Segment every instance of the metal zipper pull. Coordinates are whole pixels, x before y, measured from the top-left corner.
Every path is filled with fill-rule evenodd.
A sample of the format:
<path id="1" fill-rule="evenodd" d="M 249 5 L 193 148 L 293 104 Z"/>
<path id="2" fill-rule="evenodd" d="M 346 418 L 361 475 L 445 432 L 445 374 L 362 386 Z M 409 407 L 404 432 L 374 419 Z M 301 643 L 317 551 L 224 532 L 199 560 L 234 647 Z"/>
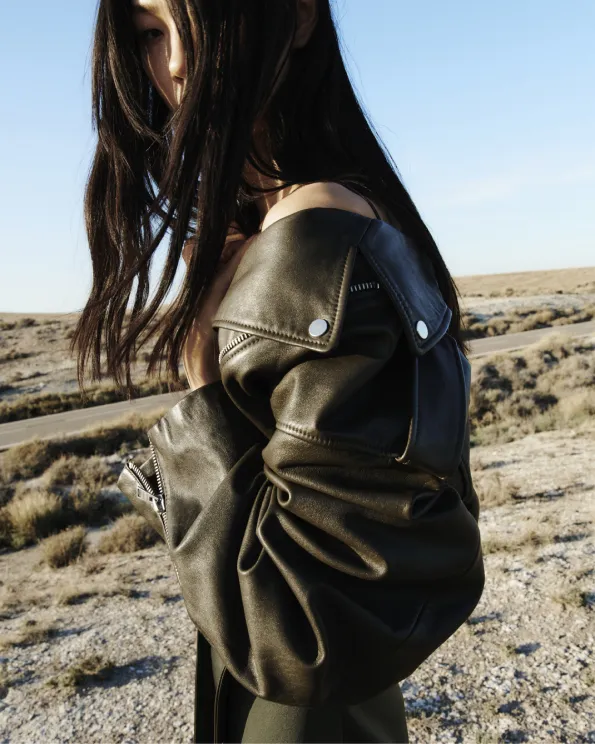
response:
<path id="1" fill-rule="evenodd" d="M 158 486 L 158 493 L 156 497 L 158 500 L 158 509 L 160 518 L 164 528 L 167 544 L 171 546 L 171 539 L 168 528 L 167 515 L 167 503 L 159 464 L 154 446 L 149 435 L 149 442 L 152 455 L 153 464 Z M 181 585 L 180 577 L 176 563 L 173 563 L 179 585 Z"/>
<path id="2" fill-rule="evenodd" d="M 158 486 L 158 491 L 155 492 L 144 473 L 131 461 L 126 462 L 126 467 L 134 473 L 137 479 L 143 486 L 144 494 L 138 493 L 138 497 L 150 503 L 157 512 L 164 529 L 167 544 L 171 546 L 171 540 L 168 528 L 167 519 L 166 501 L 162 478 L 158 460 L 154 446 L 149 437 L 149 441 L 151 452 L 151 457 Z M 181 587 L 180 577 L 177 566 L 174 561 L 174 567 L 178 581 Z"/>
<path id="3" fill-rule="evenodd" d="M 133 472 L 137 479 L 140 483 L 145 493 L 143 494 L 137 492 L 138 497 L 146 501 L 157 510 L 159 514 L 163 514 L 165 510 L 165 503 L 162 493 L 156 493 L 146 477 L 139 467 L 135 465 L 132 461 L 127 461 L 126 467 Z"/>

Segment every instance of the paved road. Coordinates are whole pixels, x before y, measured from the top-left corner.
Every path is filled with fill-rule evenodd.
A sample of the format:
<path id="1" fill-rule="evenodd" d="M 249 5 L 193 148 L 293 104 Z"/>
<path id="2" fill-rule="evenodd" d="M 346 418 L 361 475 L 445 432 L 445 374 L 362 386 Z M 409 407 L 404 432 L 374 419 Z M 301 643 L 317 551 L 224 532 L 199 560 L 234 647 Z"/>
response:
<path id="1" fill-rule="evenodd" d="M 35 437 L 48 438 L 61 434 L 73 434 L 120 418 L 135 412 L 146 414 L 169 408 L 176 404 L 188 391 L 147 397 L 139 399 L 44 416 L 0 425 L 0 451 Z M 578 336 L 595 334 L 595 321 L 573 324 L 475 340 L 471 342 L 470 358 L 475 358 L 498 351 L 510 351 L 522 348 L 552 333 L 557 333 L 569 336 Z"/>

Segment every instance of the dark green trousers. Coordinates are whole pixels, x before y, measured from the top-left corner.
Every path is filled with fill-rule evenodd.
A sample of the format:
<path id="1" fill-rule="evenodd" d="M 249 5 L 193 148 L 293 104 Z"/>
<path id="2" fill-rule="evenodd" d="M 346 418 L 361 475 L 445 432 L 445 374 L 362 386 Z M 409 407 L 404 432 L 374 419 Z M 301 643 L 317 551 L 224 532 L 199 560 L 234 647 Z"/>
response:
<path id="1" fill-rule="evenodd" d="M 353 706 L 327 705 L 315 708 L 289 706 L 262 699 L 251 694 L 229 675 L 225 698 L 222 702 L 218 738 L 220 742 L 235 742 L 243 744 L 289 744 L 295 742 L 317 743 L 324 742 L 387 742 L 399 744 L 409 742 L 403 697 L 399 685 L 395 685 L 363 703 Z M 224 665 L 215 650 L 211 648 L 211 656 L 214 681 L 216 685 Z"/>

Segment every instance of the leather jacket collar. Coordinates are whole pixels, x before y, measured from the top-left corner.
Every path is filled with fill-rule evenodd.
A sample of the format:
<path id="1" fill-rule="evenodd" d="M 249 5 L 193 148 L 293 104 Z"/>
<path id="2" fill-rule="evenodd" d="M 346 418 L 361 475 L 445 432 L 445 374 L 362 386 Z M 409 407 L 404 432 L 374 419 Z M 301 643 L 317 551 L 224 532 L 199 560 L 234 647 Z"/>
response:
<path id="1" fill-rule="evenodd" d="M 324 352 L 334 349 L 337 345 L 344 319 L 352 271 L 358 247 L 374 267 L 400 315 L 412 352 L 420 356 L 433 347 L 447 331 L 452 313 L 444 302 L 432 271 L 408 237 L 389 224 L 354 213 L 334 208 L 311 208 L 288 216 L 276 222 L 255 238 L 239 264 L 231 284 L 213 320 L 213 326 L 242 331 Z M 316 318 L 325 318 L 331 327 L 323 337 L 313 338 L 308 332 L 309 323 Z M 278 285 L 280 277 L 292 291 L 271 292 L 267 290 Z"/>

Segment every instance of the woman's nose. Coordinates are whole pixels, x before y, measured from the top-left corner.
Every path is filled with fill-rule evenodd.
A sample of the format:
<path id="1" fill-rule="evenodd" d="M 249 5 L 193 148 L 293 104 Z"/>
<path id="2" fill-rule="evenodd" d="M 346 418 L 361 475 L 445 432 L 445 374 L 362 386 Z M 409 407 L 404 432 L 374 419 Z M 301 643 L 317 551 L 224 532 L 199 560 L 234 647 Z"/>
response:
<path id="1" fill-rule="evenodd" d="M 185 51 L 178 31 L 174 28 L 171 34 L 171 47 L 169 61 L 169 70 L 172 78 L 176 78 L 181 81 L 185 81 L 186 75 L 186 64 Z"/>

